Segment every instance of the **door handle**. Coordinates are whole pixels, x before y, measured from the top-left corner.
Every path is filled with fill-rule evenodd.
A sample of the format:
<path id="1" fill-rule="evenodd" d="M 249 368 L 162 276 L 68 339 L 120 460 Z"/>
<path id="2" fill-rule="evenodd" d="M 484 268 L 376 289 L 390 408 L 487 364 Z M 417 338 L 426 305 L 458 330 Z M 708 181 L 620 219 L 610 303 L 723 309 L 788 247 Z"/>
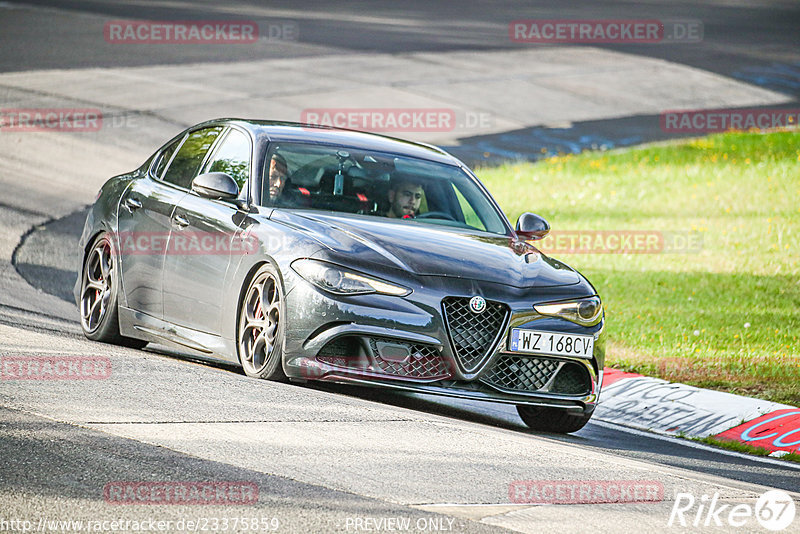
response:
<path id="1" fill-rule="evenodd" d="M 181 215 L 175 215 L 173 219 L 174 223 L 180 228 L 183 228 L 189 225 L 189 220 L 183 216 Z"/>
<path id="2" fill-rule="evenodd" d="M 134 198 L 128 198 L 124 201 L 123 205 L 131 214 L 136 210 L 140 209 L 142 207 L 142 203 L 138 200 Z"/>

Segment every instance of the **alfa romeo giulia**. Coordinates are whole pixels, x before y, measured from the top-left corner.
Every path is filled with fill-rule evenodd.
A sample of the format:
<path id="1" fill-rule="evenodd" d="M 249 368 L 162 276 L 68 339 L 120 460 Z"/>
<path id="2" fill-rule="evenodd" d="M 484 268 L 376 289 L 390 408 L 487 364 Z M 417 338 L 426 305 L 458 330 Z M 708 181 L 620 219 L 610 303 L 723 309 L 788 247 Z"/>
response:
<path id="1" fill-rule="evenodd" d="M 208 356 L 240 364 L 247 375 L 264 379 L 301 381 L 318 380 L 513 404 L 528 427 L 543 431 L 572 432 L 584 427 L 598 402 L 604 362 L 604 311 L 596 290 L 580 273 L 537 249 L 535 243 L 549 232 L 549 224 L 535 213 L 524 213 L 513 226 L 468 166 L 436 147 L 372 134 L 292 123 L 222 119 L 198 124 L 172 138 L 135 171 L 108 179 L 89 211 L 80 242 L 82 268 L 74 289 L 84 333 L 91 340 L 141 347 L 150 342 L 176 344 Z"/>

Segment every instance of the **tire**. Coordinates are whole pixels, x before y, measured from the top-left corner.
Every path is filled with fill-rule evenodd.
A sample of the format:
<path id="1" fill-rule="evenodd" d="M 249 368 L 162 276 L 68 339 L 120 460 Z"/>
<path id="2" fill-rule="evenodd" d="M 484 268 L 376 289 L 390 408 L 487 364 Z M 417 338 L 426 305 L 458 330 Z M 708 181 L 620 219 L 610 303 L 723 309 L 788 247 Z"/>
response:
<path id="1" fill-rule="evenodd" d="M 261 267 L 252 278 L 248 285 L 240 306 L 237 333 L 237 349 L 240 361 L 246 375 L 257 378 L 276 381 L 287 381 L 282 365 L 284 336 L 285 326 L 285 306 L 283 290 L 276 269 L 268 264 Z"/>
<path id="2" fill-rule="evenodd" d="M 96 238 L 84 260 L 81 276 L 80 308 L 81 324 L 84 335 L 90 340 L 136 348 L 142 348 L 147 345 L 147 341 L 122 336 L 119 329 L 118 300 L 119 274 L 116 269 L 117 261 L 114 245 L 108 234 L 102 233 Z"/>
<path id="3" fill-rule="evenodd" d="M 518 405 L 517 410 L 521 418 L 527 426 L 534 430 L 557 433 L 570 433 L 578 431 L 586 425 L 591 418 L 591 414 L 587 414 L 576 415 L 564 409 L 539 407 L 522 405 Z"/>

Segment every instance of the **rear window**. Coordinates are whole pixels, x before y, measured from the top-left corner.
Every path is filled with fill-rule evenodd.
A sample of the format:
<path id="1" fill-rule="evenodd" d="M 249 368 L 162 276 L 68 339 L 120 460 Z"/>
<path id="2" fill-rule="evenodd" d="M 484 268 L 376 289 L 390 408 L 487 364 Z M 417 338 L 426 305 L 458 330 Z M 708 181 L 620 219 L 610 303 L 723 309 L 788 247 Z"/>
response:
<path id="1" fill-rule="evenodd" d="M 171 160 L 175 152 L 183 139 L 182 137 L 171 144 L 166 148 L 162 151 L 158 158 L 158 162 L 155 168 L 154 175 L 159 178 L 162 178 L 164 171 Z"/>
<path id="2" fill-rule="evenodd" d="M 165 181 L 186 189 L 190 188 L 192 181 L 197 174 L 210 148 L 223 129 L 222 127 L 213 127 L 199 130 L 192 133 L 188 136 L 175 155 L 162 178 Z"/>

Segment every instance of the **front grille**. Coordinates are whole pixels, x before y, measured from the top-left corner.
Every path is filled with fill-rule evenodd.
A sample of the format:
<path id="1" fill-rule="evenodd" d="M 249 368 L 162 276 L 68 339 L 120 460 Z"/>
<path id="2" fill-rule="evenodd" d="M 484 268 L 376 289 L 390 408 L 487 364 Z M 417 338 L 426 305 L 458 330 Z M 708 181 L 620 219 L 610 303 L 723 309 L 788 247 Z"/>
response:
<path id="1" fill-rule="evenodd" d="M 434 347 L 427 345 L 406 343 L 395 340 L 370 337 L 369 344 L 376 366 L 381 372 L 401 377 L 430 379 L 435 378 L 446 378 L 451 376 L 446 363 L 438 350 Z M 405 362 L 391 361 L 381 358 L 377 345 L 381 342 L 405 346 L 410 354 Z"/>
<path id="2" fill-rule="evenodd" d="M 469 307 L 470 297 L 446 297 L 442 302 L 446 326 L 449 334 L 456 357 L 465 371 L 469 372 L 473 371 L 491 354 L 505 325 L 509 313 L 508 308 L 505 304 L 491 301 L 487 301 L 486 309 L 481 313 L 472 312 Z"/>
<path id="3" fill-rule="evenodd" d="M 525 392 L 535 392 L 541 390 L 549 381 L 559 366 L 559 362 L 555 360 L 525 357 L 502 355 L 495 364 L 481 380 L 490 385 L 501 389 Z"/>

